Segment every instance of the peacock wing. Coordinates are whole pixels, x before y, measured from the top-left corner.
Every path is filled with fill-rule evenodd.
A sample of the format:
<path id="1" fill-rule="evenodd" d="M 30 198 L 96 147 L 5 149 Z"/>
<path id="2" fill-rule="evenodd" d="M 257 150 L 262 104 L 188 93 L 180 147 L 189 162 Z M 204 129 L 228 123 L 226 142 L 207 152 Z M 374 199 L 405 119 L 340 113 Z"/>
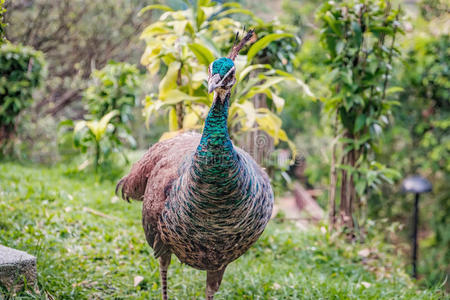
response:
<path id="1" fill-rule="evenodd" d="M 163 209 L 173 182 L 178 176 L 178 170 L 180 166 L 186 159 L 186 157 L 193 154 L 200 141 L 201 135 L 196 133 L 185 133 L 169 139 L 159 142 L 152 146 L 142 158 L 133 165 L 129 174 L 121 179 L 117 184 L 116 191 L 122 190 L 121 194 L 123 199 L 129 201 L 130 198 L 136 200 L 143 201 L 143 225 L 147 241 L 152 248 L 154 248 L 156 258 L 168 250 L 163 244 L 158 233 L 157 221 Z"/>

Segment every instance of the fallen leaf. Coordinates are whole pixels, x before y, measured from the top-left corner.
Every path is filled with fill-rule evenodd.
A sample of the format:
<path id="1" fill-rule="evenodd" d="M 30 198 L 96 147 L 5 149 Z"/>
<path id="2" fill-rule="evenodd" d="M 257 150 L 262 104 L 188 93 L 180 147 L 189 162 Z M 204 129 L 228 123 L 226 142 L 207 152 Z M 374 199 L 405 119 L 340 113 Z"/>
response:
<path id="1" fill-rule="evenodd" d="M 144 279 L 144 277 L 138 275 L 134 277 L 134 287 L 137 287 Z"/>
<path id="2" fill-rule="evenodd" d="M 358 250 L 358 255 L 362 257 L 367 257 L 369 256 L 371 251 L 369 250 L 371 249 L 366 248 L 364 249 L 363 249 L 359 251 Z"/>

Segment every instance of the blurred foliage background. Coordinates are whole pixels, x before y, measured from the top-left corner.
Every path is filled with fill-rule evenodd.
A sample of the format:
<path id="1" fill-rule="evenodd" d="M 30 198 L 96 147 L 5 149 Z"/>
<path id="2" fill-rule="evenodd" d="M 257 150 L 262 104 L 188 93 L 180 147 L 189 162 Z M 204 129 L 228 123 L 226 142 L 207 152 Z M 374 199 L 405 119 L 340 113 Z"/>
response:
<path id="1" fill-rule="evenodd" d="M 73 174 L 96 171 L 102 179 L 116 179 L 129 163 L 129 157 L 140 153 L 161 138 L 168 138 L 181 131 L 200 130 L 211 102 L 205 87 L 208 64 L 216 58 L 227 54 L 237 33 L 246 28 L 255 28 L 258 41 L 246 48 L 237 60 L 237 83 L 234 89 L 229 121 L 230 130 L 234 141 L 253 155 L 270 173 L 277 196 L 289 194 L 295 181 L 315 192 L 315 200 L 325 210 L 333 210 L 333 219 L 343 215 L 343 224 L 361 243 L 367 237 L 367 226 L 375 227 L 382 240 L 397 247 L 408 261 L 413 198 L 400 192 L 400 183 L 407 175 L 420 174 L 433 183 L 433 192 L 422 197 L 421 208 L 419 275 L 422 286 L 450 285 L 446 279 L 450 273 L 450 89 L 449 72 L 450 50 L 448 2 L 436 0 L 406 1 L 314 1 L 310 0 L 282 1 L 191 1 L 93 0 L 89 1 L 17 0 L 0 0 L 0 142 L 2 159 L 51 165 L 65 163 Z M 402 229 L 386 231 L 387 224 Z"/>

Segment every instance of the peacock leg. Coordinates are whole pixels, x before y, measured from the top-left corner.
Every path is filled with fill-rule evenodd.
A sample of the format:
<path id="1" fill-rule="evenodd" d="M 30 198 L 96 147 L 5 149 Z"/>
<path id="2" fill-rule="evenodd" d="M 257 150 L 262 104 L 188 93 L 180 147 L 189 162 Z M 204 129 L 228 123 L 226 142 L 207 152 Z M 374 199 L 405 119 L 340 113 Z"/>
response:
<path id="1" fill-rule="evenodd" d="M 213 300 L 214 296 L 214 295 L 218 290 L 220 286 L 226 266 L 221 269 L 213 271 L 207 271 L 207 278 L 206 295 L 206 299 L 209 300 Z"/>
<path id="2" fill-rule="evenodd" d="M 160 267 L 160 273 L 162 289 L 162 296 L 163 300 L 167 300 L 168 299 L 167 288 L 167 272 L 171 259 L 171 255 L 170 253 L 162 255 L 159 259 Z"/>

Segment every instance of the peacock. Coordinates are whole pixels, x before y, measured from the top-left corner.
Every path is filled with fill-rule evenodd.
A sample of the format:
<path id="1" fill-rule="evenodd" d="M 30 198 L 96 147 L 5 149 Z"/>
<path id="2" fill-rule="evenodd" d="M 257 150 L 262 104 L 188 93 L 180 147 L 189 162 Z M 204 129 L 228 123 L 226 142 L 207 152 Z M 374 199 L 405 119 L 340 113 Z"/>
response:
<path id="1" fill-rule="evenodd" d="M 233 145 L 228 132 L 227 121 L 231 90 L 236 81 L 234 60 L 241 49 L 254 35 L 251 29 L 240 42 L 233 47 L 228 57 L 218 58 L 208 66 L 208 93 L 214 92 L 213 102 L 206 119 L 202 134 L 190 132 L 154 144 L 142 158 L 132 166 L 130 173 L 119 181 L 116 188 L 116 194 L 120 189 L 122 198 L 127 199 L 143 200 L 142 221 L 147 242 L 154 250 L 154 256 L 159 259 L 163 300 L 167 300 L 167 273 L 172 254 L 176 255 L 182 263 L 207 272 L 206 287 L 206 299 L 211 300 L 219 289 L 226 266 L 245 253 L 257 240 L 263 232 L 271 216 L 274 198 L 269 178 L 247 152 Z"/>

